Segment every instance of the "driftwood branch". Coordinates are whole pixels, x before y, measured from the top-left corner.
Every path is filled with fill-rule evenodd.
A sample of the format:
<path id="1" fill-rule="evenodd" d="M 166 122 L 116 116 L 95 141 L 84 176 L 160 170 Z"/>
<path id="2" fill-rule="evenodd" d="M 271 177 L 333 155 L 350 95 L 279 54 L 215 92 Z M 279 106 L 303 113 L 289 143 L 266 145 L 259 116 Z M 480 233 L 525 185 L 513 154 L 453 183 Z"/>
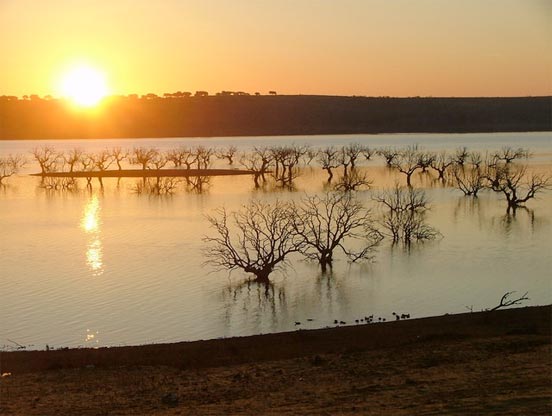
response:
<path id="1" fill-rule="evenodd" d="M 511 295 L 516 292 L 511 291 L 513 292 L 506 292 L 502 297 L 499 303 L 500 304 L 489 310 L 492 311 L 497 310 L 497 309 L 510 306 L 520 304 L 522 301 L 530 299 L 527 297 L 528 293 L 529 292 L 526 292 L 520 297 L 516 299 L 509 299 L 510 295 Z"/>

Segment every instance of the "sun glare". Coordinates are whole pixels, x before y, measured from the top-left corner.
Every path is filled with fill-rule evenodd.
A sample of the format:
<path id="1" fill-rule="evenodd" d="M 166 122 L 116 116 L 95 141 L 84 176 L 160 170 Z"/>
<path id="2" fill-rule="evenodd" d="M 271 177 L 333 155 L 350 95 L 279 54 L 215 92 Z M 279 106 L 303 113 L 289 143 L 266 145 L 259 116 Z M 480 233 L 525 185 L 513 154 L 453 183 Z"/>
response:
<path id="1" fill-rule="evenodd" d="M 99 70 L 86 66 L 80 66 L 72 69 L 66 73 L 62 79 L 61 88 L 62 95 L 71 99 L 77 105 L 85 107 L 91 107 L 96 105 L 108 94 L 108 90 L 104 74 Z"/>

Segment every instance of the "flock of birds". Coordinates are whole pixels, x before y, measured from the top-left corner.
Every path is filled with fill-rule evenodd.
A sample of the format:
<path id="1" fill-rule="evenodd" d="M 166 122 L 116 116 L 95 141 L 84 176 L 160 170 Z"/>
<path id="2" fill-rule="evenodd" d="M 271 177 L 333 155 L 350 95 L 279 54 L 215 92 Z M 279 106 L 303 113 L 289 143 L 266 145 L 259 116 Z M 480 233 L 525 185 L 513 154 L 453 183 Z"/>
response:
<path id="1" fill-rule="evenodd" d="M 355 324 L 365 323 L 366 324 L 377 323 L 382 322 L 386 322 L 386 318 L 380 317 L 375 318 L 373 314 L 369 316 L 365 316 L 362 318 L 354 320 Z M 403 313 L 399 315 L 395 312 L 391 312 L 395 319 L 397 321 L 411 318 L 410 317 L 410 313 L 407 314 Z M 334 325 L 345 325 L 348 323 L 345 321 L 336 319 L 333 321 Z M 303 323 L 299 321 L 295 321 L 295 326 L 299 326 Z M 311 322 L 315 320 L 312 318 L 308 318 L 306 321 Z"/>

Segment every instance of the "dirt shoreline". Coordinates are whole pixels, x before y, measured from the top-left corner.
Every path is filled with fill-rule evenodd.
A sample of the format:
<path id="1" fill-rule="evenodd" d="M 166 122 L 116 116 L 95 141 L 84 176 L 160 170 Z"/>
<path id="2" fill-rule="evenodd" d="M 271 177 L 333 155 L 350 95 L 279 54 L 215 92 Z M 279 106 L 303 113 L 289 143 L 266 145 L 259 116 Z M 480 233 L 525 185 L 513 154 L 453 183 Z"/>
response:
<path id="1" fill-rule="evenodd" d="M 113 348 L 2 352 L 0 356 L 1 373 L 12 373 L 0 380 L 0 413 L 8 415 L 17 414 L 156 414 L 529 414 L 548 414 L 552 413 L 551 351 L 552 305 L 488 312 L 472 313 L 393 322 L 215 340 Z"/>

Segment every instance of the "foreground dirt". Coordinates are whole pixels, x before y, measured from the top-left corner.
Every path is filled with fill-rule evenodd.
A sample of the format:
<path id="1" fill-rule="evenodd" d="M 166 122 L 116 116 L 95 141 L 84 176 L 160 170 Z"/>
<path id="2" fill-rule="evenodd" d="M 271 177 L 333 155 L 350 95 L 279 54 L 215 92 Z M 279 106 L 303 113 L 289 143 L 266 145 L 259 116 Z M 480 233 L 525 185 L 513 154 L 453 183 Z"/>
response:
<path id="1" fill-rule="evenodd" d="M 13 370 L 12 375 L 1 378 L 0 393 L 0 415 L 69 415 L 286 414 L 313 414 L 326 415 L 359 414 L 428 415 L 457 414 L 552 415 L 552 380 L 551 307 L 540 307 L 489 313 L 451 316 L 402 322 L 215 341 L 117 349 L 16 353 L 3 353 L 2 371 Z M 244 349 L 262 346 L 267 355 L 257 351 L 250 359 L 222 346 L 240 342 Z M 76 365 L 75 356 L 80 353 L 96 364 Z M 173 365 L 142 365 L 151 360 L 172 361 Z M 224 366 L 209 367 L 209 362 L 227 362 Z M 112 363 L 118 355 L 124 366 Z M 51 366 L 50 370 L 37 370 L 45 365 Z M 218 353 L 209 358 L 217 345 Z M 183 351 L 188 351 L 188 358 L 181 355 Z"/>

